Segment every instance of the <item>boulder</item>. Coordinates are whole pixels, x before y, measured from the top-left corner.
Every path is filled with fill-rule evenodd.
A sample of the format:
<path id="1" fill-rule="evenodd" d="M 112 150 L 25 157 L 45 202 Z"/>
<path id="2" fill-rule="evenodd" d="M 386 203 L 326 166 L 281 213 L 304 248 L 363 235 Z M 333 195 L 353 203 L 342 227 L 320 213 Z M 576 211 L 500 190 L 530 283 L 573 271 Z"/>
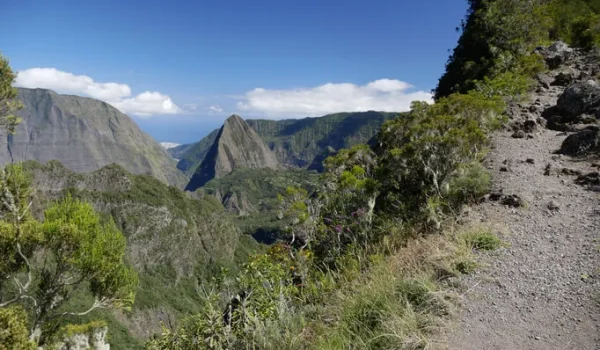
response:
<path id="1" fill-rule="evenodd" d="M 511 137 L 514 138 L 525 138 L 526 136 L 525 132 L 522 130 L 518 130 L 512 134 Z"/>
<path id="2" fill-rule="evenodd" d="M 600 127 L 596 126 L 589 126 L 584 129 L 576 133 L 569 136 L 564 140 L 558 153 L 574 156 L 578 156 L 596 152 L 600 152 Z"/>
<path id="3" fill-rule="evenodd" d="M 583 114 L 597 116 L 600 111 L 600 87 L 596 82 L 589 80 L 589 81 L 576 83 L 567 88 L 559 98 L 557 104 L 557 111 L 563 118 L 563 122 L 569 122 L 578 121 Z"/>
<path id="4" fill-rule="evenodd" d="M 580 78 L 581 74 L 581 72 L 576 69 L 572 68 L 569 67 L 562 70 L 556 75 L 553 82 L 552 81 L 552 85 L 557 86 L 568 86 L 575 81 Z"/>
<path id="5" fill-rule="evenodd" d="M 559 41 L 554 43 L 548 47 L 544 48 L 537 48 L 536 53 L 540 54 L 545 60 L 550 69 L 555 69 L 563 64 L 570 58 L 573 53 L 573 49 L 569 48 L 564 42 Z"/>

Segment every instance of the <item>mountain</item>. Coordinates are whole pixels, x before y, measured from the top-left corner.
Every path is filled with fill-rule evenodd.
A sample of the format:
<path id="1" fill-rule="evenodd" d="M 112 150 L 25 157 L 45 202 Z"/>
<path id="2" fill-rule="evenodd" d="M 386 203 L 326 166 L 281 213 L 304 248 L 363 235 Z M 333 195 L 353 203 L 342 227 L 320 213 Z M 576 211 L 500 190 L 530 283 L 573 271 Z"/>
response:
<path id="1" fill-rule="evenodd" d="M 187 191 L 195 191 L 195 190 L 214 178 L 220 178 L 240 168 L 260 169 L 261 168 L 278 169 L 280 166 L 274 153 L 268 148 L 260 137 L 256 133 L 240 116 L 232 115 L 225 122 L 219 131 L 211 147 L 207 153 L 201 164 L 197 169 L 186 187 Z"/>
<path id="2" fill-rule="evenodd" d="M 159 143 L 140 129 L 132 119 L 107 103 L 89 98 L 67 95 L 61 95 L 47 89 L 29 89 L 19 88 L 19 96 L 25 107 L 17 113 L 23 119 L 14 135 L 7 135 L 5 131 L 0 131 L 0 165 L 13 161 L 35 160 L 44 163 L 51 160 L 58 160 L 69 169 L 78 172 L 95 171 L 108 164 L 117 163 L 132 173 L 150 175 L 166 183 L 182 188 L 187 181 L 185 177 L 176 167 L 176 162 Z"/>
<path id="3" fill-rule="evenodd" d="M 273 121 L 275 120 L 246 120 L 247 124 L 251 126 L 275 154 L 280 164 L 295 167 L 322 170 L 321 162 L 329 154 L 343 148 L 347 148 L 362 143 L 366 143 L 377 134 L 382 124 L 387 120 L 400 116 L 402 113 L 390 113 L 369 111 L 369 112 L 331 114 L 324 117 Z M 183 172 L 190 176 L 202 162 L 219 131 L 215 130 L 197 143 L 184 145 L 169 149 L 169 153 L 175 158 L 180 160 L 177 166 Z"/>
<path id="4" fill-rule="evenodd" d="M 177 164 L 177 168 L 190 178 L 193 176 L 196 169 L 204 159 L 206 155 L 215 141 L 219 133 L 220 129 L 215 129 L 210 134 L 203 138 L 197 143 L 181 145 L 173 148 L 168 149 L 168 153 L 174 158 L 179 160 Z"/>
<path id="5" fill-rule="evenodd" d="M 235 259 L 243 260 L 249 250 L 259 248 L 252 238 L 241 233 L 237 226 L 225 215 L 222 205 L 212 196 L 191 198 L 190 194 L 161 182 L 150 176 L 129 174 L 123 167 L 113 164 L 91 173 L 75 173 L 54 160 L 43 165 L 30 161 L 24 163 L 24 167 L 32 176 L 36 191 L 33 209 L 36 215 L 41 216 L 42 210 L 51 202 L 68 194 L 91 203 L 95 209 L 114 221 L 127 238 L 126 260 L 133 266 L 140 276 L 140 284 L 132 312 L 127 314 L 104 311 L 90 315 L 90 319 L 102 318 L 109 322 L 111 343 L 120 345 L 122 349 L 138 348 L 142 340 L 161 330 L 161 322 L 170 323 L 177 316 L 198 311 L 201 306 L 198 300 L 197 286 L 209 280 L 220 267 L 235 268 Z"/>

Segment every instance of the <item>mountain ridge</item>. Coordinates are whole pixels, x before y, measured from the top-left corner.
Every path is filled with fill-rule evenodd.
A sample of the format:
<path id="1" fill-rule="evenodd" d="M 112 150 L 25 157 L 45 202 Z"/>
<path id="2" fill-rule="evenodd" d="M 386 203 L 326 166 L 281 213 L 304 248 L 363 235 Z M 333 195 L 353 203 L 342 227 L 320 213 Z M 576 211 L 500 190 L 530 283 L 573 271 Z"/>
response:
<path id="1" fill-rule="evenodd" d="M 276 120 L 258 119 L 251 119 L 245 120 L 276 155 L 279 163 L 287 166 L 323 170 L 318 158 L 324 159 L 324 154 L 329 154 L 333 151 L 367 142 L 375 136 L 384 122 L 398 116 L 402 115 L 402 113 L 368 111 L 368 112 L 343 113 L 331 114 L 314 118 Z M 168 150 L 169 154 L 174 158 L 179 159 L 177 167 L 187 175 L 192 176 L 196 169 L 202 162 L 220 129 L 216 129 L 196 143 L 182 145 Z"/>
<path id="2" fill-rule="evenodd" d="M 186 187 L 187 191 L 195 191 L 195 190 L 214 178 L 219 178 L 232 172 L 238 168 L 260 168 L 279 169 L 280 166 L 275 156 L 251 127 L 238 115 L 232 115 L 225 122 L 221 128 L 214 142 L 200 166 L 199 166 Z"/>
<path id="3" fill-rule="evenodd" d="M 68 168 L 76 172 L 87 172 L 94 171 L 113 163 L 119 164 L 132 173 L 150 175 L 166 183 L 182 188 L 186 182 L 185 176 L 176 168 L 176 163 L 162 146 L 139 128 L 135 121 L 109 104 L 92 98 L 59 94 L 51 90 L 18 88 L 19 98 L 25 107 L 16 113 L 22 120 L 14 134 L 9 134 L 4 130 L 0 131 L 0 165 L 16 161 L 34 160 L 43 163 L 53 160 L 58 160 Z"/>

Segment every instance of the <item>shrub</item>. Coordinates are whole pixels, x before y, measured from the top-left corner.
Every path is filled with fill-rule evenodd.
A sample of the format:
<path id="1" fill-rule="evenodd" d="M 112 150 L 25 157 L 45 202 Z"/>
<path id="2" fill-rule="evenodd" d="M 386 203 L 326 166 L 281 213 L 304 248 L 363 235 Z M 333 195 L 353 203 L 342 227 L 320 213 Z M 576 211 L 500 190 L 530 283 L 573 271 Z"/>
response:
<path id="1" fill-rule="evenodd" d="M 484 230 L 475 230 L 465 234 L 464 238 L 466 242 L 472 249 L 483 250 L 494 250 L 500 248 L 503 244 L 501 240 L 495 235 L 488 231 Z"/>
<path id="2" fill-rule="evenodd" d="M 449 180 L 446 187 L 446 195 L 450 203 L 455 207 L 457 207 L 465 203 L 473 203 L 480 199 L 482 196 L 489 192 L 491 180 L 491 177 L 487 169 L 483 167 L 480 162 L 470 162 L 472 163 L 460 164 Z"/>
<path id="3" fill-rule="evenodd" d="M 38 345 L 29 340 L 29 332 L 27 324 L 27 316 L 25 312 L 21 307 L 15 306 L 16 307 L 0 308 L 0 350 L 11 350 L 15 349 L 24 350 L 36 350 Z"/>

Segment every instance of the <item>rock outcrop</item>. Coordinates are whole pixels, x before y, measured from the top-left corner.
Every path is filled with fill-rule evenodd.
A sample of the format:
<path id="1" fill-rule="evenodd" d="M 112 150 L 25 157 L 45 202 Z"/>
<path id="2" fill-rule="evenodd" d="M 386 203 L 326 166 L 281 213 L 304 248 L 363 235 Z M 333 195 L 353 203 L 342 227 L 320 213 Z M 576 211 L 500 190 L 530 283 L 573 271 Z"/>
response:
<path id="1" fill-rule="evenodd" d="M 19 96 L 25 107 L 17 113 L 23 119 L 14 135 L 7 135 L 5 131 L 0 131 L 0 165 L 13 161 L 33 160 L 45 163 L 51 160 L 58 160 L 68 168 L 76 172 L 88 172 L 97 170 L 108 164 L 116 163 L 132 173 L 150 175 L 166 183 L 182 188 L 187 182 L 186 178 L 176 167 L 176 161 L 170 157 L 166 150 L 150 136 L 140 130 L 133 120 L 105 102 L 79 96 L 61 95 L 47 89 L 27 89 L 19 88 Z"/>
<path id="2" fill-rule="evenodd" d="M 555 69 L 562 65 L 566 63 L 573 53 L 573 49 L 563 42 L 559 41 L 547 47 L 541 47 L 536 49 L 536 52 L 544 57 L 545 60 L 550 69 Z"/>
<path id="3" fill-rule="evenodd" d="M 600 86 L 592 80 L 581 82 L 577 82 L 568 87 L 559 98 L 557 104 L 557 112 L 563 117 L 562 122 L 568 123 L 581 121 L 586 115 L 593 118 L 598 118 L 600 115 Z"/>
<path id="4" fill-rule="evenodd" d="M 580 156 L 592 153 L 600 153 L 600 126 L 588 126 L 588 127 L 578 132 L 567 137 L 563 142 L 559 151 L 559 153 L 572 156 Z"/>
<path id="5" fill-rule="evenodd" d="M 358 144 L 365 144 L 373 140 L 385 121 L 401 116 L 401 113 L 392 113 L 372 111 L 365 112 L 343 113 L 332 114 L 314 118 L 275 120 L 246 120 L 247 124 L 252 128 L 275 154 L 279 163 L 287 167 L 312 169 L 323 171 L 322 159 L 324 160 L 323 156 L 344 148 L 350 148 Z M 180 160 L 177 167 L 191 177 L 204 159 L 219 132 L 219 128 L 194 144 L 183 145 L 167 150 L 173 157 Z"/>
<path id="6" fill-rule="evenodd" d="M 185 189 L 189 191 L 194 191 L 214 178 L 220 178 L 232 172 L 236 169 L 241 168 L 259 169 L 261 168 L 278 169 L 280 166 L 275 155 L 257 134 L 240 116 L 233 115 L 225 121 L 208 153 Z"/>

